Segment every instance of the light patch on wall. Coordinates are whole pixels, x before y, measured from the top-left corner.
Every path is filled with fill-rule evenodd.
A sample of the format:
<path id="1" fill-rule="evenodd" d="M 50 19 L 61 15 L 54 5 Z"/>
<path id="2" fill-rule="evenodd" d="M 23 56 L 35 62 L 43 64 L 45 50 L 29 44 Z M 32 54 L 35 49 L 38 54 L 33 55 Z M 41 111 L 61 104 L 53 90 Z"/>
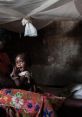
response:
<path id="1" fill-rule="evenodd" d="M 48 56 L 48 62 L 51 63 L 54 61 L 54 57 L 52 56 Z"/>
<path id="2" fill-rule="evenodd" d="M 58 31 L 61 31 L 63 33 L 69 32 L 69 31 L 73 30 L 78 23 L 78 21 L 73 22 L 75 21 L 69 21 L 67 22 L 63 21 L 61 22 L 60 23 L 60 27 L 59 25 L 60 30 Z"/>
<path id="3" fill-rule="evenodd" d="M 58 53 L 58 57 L 57 61 L 59 61 L 60 66 L 64 66 L 65 65 L 67 61 L 69 61 L 75 57 L 78 53 L 79 44 L 78 46 L 77 42 L 75 45 L 73 41 L 67 41 L 69 42 L 65 42 L 65 44 L 61 45 L 63 46 L 59 48 Z"/>

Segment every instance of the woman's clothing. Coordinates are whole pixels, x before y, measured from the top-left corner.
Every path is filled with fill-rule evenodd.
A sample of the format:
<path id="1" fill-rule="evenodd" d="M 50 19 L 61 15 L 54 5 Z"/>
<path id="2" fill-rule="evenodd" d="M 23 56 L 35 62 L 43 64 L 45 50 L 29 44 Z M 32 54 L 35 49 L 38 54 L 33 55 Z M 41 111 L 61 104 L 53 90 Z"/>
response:
<path id="1" fill-rule="evenodd" d="M 8 73 L 10 62 L 8 55 L 6 53 L 0 52 L 0 74 L 6 75 Z"/>

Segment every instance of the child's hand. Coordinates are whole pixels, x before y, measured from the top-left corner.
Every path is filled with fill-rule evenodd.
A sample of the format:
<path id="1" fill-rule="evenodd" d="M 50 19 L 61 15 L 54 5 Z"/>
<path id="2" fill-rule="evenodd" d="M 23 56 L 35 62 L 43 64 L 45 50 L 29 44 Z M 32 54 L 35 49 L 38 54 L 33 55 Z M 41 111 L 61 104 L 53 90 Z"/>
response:
<path id="1" fill-rule="evenodd" d="M 17 68 L 15 67 L 14 67 L 12 72 L 11 75 L 14 76 L 18 76 L 18 72 L 19 72 Z"/>

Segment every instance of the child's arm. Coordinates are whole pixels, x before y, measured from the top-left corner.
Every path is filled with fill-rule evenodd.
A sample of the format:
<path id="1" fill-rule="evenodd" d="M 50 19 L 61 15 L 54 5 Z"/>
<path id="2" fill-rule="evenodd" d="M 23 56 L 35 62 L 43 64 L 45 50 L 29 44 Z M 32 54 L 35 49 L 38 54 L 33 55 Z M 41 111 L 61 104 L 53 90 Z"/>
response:
<path id="1" fill-rule="evenodd" d="M 18 75 L 18 71 L 16 67 L 14 67 L 12 73 L 11 72 L 10 76 L 14 81 L 16 85 L 16 86 L 20 86 L 20 78 L 19 80 L 20 77 Z"/>
<path id="2" fill-rule="evenodd" d="M 12 73 L 10 75 L 13 80 L 14 77 L 18 77 L 18 71 L 16 67 L 13 67 Z"/>

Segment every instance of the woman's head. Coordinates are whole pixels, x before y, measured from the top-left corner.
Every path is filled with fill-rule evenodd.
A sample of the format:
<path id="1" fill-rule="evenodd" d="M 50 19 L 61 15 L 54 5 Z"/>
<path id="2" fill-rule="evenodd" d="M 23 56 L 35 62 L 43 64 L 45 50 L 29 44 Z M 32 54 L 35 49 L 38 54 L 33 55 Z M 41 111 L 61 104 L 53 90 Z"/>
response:
<path id="1" fill-rule="evenodd" d="M 21 70 L 21 72 L 25 70 L 29 67 L 28 60 L 26 54 L 22 53 L 17 55 L 15 61 L 16 67 L 20 72 Z"/>

